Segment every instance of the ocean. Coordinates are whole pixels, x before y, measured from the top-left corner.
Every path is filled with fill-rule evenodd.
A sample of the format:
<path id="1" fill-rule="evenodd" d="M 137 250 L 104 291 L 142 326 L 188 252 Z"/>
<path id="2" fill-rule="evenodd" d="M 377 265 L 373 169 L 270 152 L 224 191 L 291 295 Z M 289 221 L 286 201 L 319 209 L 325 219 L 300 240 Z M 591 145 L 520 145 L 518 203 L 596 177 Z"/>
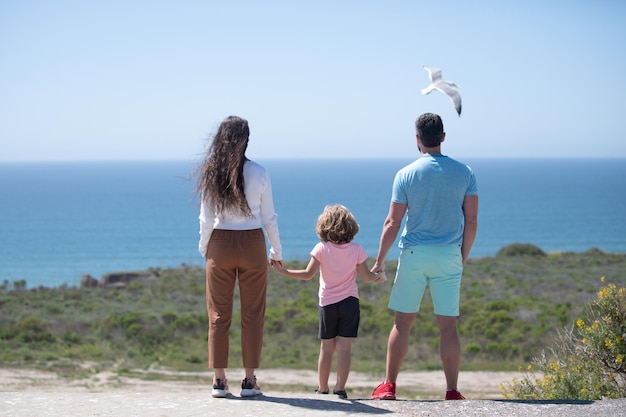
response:
<path id="1" fill-rule="evenodd" d="M 198 205 L 191 176 L 196 165 L 188 161 L 154 161 L 150 162 L 130 162 L 0 163 L 0 282 L 26 280 L 28 288 L 63 285 L 77 286 L 85 273 L 98 278 L 105 273 L 163 267 L 204 264 L 197 250 L 198 232 Z M 548 252 L 565 251 L 584 252 L 594 247 L 607 252 L 626 253 L 626 159 L 477 159 L 462 159 L 476 171 L 479 190 L 479 228 L 471 258 L 494 256 L 501 247 L 514 243 L 531 243 Z M 363 245 L 371 258 L 376 255 L 381 228 L 389 207 L 391 184 L 396 171 L 413 160 L 409 159 L 363 159 L 287 160 L 258 160 L 270 173 L 285 259 L 306 260 L 317 239 L 314 228 L 318 215 L 328 203 L 344 203 L 354 214 L 361 227 L 354 241 Z M 395 258 L 399 252 L 395 247 L 388 258 Z"/>

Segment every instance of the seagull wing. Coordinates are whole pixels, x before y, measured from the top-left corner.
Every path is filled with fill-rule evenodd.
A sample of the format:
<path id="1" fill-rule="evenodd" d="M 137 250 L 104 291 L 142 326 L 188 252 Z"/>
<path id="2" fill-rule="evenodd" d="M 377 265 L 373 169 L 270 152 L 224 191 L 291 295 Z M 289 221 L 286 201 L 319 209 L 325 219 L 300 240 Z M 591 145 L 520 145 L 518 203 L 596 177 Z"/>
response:
<path id="1" fill-rule="evenodd" d="M 443 81 L 445 82 L 438 83 L 436 86 L 437 89 L 448 96 L 451 100 L 459 116 L 461 115 L 461 111 L 462 107 L 461 97 L 457 87 L 455 84 L 450 83 Z"/>
<path id="2" fill-rule="evenodd" d="M 441 69 L 434 67 L 432 67 L 424 66 L 424 69 L 429 73 L 429 77 L 433 83 L 435 83 L 440 80 L 442 79 L 442 74 Z"/>
<path id="3" fill-rule="evenodd" d="M 434 90 L 436 90 L 436 88 L 435 84 L 432 83 L 426 87 L 425 88 L 421 90 L 421 93 L 425 95 L 428 94 Z"/>
<path id="4" fill-rule="evenodd" d="M 428 72 L 430 80 L 431 80 L 431 84 L 421 90 L 421 93 L 425 95 L 428 94 L 437 88 L 436 83 L 440 81 L 441 81 L 441 71 L 439 68 L 424 66 L 423 68 Z"/>

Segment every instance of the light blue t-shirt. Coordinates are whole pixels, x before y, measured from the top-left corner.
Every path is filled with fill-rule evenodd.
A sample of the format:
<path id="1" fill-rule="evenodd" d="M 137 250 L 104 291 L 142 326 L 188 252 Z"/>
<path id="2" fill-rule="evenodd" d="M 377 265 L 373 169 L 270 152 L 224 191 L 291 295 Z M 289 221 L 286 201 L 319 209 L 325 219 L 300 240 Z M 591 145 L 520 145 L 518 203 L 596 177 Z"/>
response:
<path id="1" fill-rule="evenodd" d="M 462 207 L 465 196 L 478 194 L 475 176 L 470 167 L 444 155 L 435 155 L 425 154 L 409 165 L 400 170 L 395 176 L 392 192 L 392 202 L 407 204 L 407 216 L 405 226 L 399 244 L 400 248 L 421 245 L 462 245 L 464 219 Z"/>

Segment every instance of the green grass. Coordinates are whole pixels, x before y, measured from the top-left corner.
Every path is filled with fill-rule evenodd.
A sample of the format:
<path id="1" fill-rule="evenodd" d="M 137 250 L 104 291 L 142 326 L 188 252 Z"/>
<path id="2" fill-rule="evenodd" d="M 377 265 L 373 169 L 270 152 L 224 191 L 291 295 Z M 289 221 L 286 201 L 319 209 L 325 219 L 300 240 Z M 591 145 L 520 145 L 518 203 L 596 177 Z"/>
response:
<path id="1" fill-rule="evenodd" d="M 146 369 L 155 365 L 183 371 L 207 371 L 207 326 L 203 268 L 183 266 L 172 269 L 154 269 L 157 279 L 132 282 L 124 288 L 30 288 L 22 281 L 12 288 L 6 282 L 0 291 L 0 364 L 4 366 L 44 366 L 75 377 L 85 374 L 77 364 L 93 361 L 106 369 Z M 606 254 L 595 249 L 584 253 L 540 253 L 526 248 L 502 251 L 495 257 L 472 259 L 466 265 L 462 286 L 459 330 L 463 347 L 462 370 L 517 370 L 552 343 L 558 329 L 568 326 L 584 314 L 584 305 L 593 299 L 601 285 L 601 276 L 619 285 L 626 283 L 626 254 Z M 270 368 L 316 369 L 319 349 L 317 302 L 317 279 L 305 282 L 282 277 L 270 270 L 262 367 Z M 359 282 L 362 315 L 359 337 L 353 345 L 353 370 L 381 374 L 384 370 L 387 336 L 393 322 L 393 313 L 386 308 L 392 284 L 391 280 L 382 284 Z M 418 370 L 440 369 L 438 354 L 438 334 L 430 300 L 426 296 L 412 332 L 411 346 L 403 369 Z M 231 337 L 230 367 L 241 367 L 238 298 L 236 301 Z M 288 267 L 303 267 L 303 263 L 289 262 Z M 395 268 L 395 261 L 387 264 L 389 273 Z"/>

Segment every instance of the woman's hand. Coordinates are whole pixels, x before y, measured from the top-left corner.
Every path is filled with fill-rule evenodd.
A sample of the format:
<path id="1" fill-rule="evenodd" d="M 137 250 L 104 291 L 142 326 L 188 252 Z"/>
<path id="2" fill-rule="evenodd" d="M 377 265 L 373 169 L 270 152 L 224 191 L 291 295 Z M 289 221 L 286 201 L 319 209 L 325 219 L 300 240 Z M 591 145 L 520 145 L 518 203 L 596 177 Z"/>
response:
<path id="1" fill-rule="evenodd" d="M 279 271 L 285 270 L 284 269 L 283 260 L 278 260 L 270 259 L 270 261 L 269 262 L 271 267 Z"/>

